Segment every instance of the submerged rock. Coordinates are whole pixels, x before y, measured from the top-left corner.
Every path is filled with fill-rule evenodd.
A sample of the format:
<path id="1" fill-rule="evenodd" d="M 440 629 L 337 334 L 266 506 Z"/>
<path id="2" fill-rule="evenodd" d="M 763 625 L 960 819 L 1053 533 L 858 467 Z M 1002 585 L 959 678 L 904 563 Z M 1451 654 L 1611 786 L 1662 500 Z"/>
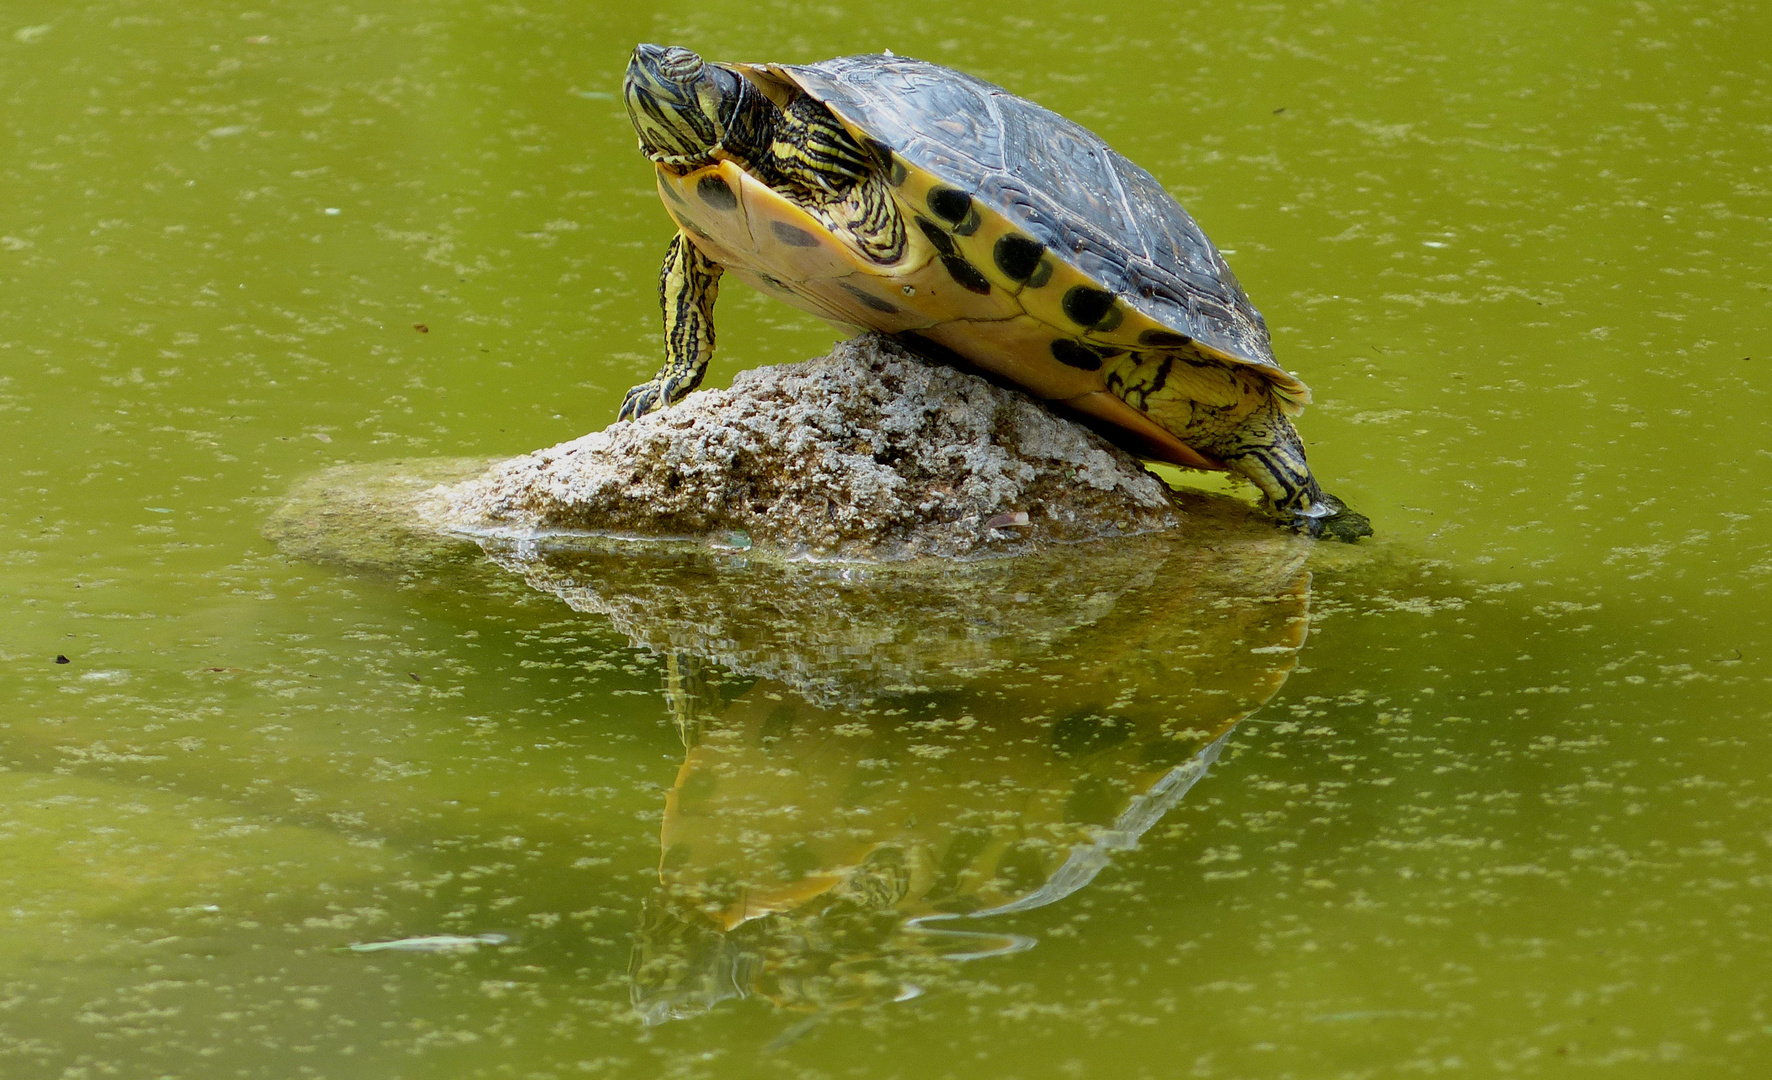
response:
<path id="1" fill-rule="evenodd" d="M 659 538 L 700 538 L 783 553 L 866 559 L 1010 554 L 1042 545 L 1171 529 L 1181 518 L 1165 486 L 1127 453 L 1022 395 L 961 371 L 919 359 L 878 335 L 863 335 L 817 359 L 741 372 L 729 390 L 701 391 L 669 409 L 496 465 L 484 477 L 442 491 L 427 512 L 440 525 L 470 532 L 524 535 L 577 532 Z"/>
<path id="2" fill-rule="evenodd" d="M 479 549 L 460 537 L 452 537 L 427 522 L 419 513 L 440 488 L 462 484 L 465 478 L 481 474 L 493 463 L 485 458 L 436 457 L 338 465 L 298 481 L 261 529 L 284 555 L 312 562 L 335 564 L 356 570 L 405 576 L 431 573 L 446 565 L 469 566 L 480 563 Z"/>

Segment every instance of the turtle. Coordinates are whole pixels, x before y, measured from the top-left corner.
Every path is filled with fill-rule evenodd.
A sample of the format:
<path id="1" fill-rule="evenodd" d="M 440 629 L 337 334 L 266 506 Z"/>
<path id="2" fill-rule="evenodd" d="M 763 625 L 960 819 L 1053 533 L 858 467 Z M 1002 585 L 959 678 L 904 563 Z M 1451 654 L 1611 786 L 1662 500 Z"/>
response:
<path id="1" fill-rule="evenodd" d="M 843 57 L 805 65 L 709 62 L 685 47 L 640 44 L 626 69 L 622 93 L 643 153 L 654 165 L 658 194 L 677 227 L 659 275 L 666 362 L 653 378 L 627 392 L 617 419 L 633 419 L 676 402 L 700 385 L 715 347 L 713 307 L 724 274 L 839 325 L 880 332 L 929 360 L 953 364 L 1017 388 L 1092 427 L 1146 460 L 1239 474 L 1255 484 L 1281 523 L 1311 536 L 1353 541 L 1372 533 L 1367 519 L 1320 489 L 1291 420 L 1311 400 L 1307 386 L 1275 361 L 1266 324 L 1216 247 L 1157 180 L 1083 127 L 989 82 L 947 67 L 889 53 Z"/>

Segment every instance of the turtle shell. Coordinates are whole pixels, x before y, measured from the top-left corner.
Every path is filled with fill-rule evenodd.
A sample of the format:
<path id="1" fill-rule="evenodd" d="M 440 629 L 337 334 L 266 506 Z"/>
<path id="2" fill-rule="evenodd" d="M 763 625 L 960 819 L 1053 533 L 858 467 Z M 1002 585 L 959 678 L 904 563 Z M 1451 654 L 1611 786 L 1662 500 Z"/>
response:
<path id="1" fill-rule="evenodd" d="M 1292 413 L 1309 400 L 1308 389 L 1274 360 L 1267 325 L 1212 242 L 1155 178 L 1080 125 L 979 78 L 932 63 L 888 55 L 862 55 L 803 65 L 760 65 L 748 70 L 788 80 L 831 110 L 855 136 L 905 166 L 931 174 L 953 192 L 938 197 L 976 200 L 1023 230 L 1035 242 L 1145 318 L 1129 320 L 1133 346 L 1190 344 L 1212 359 L 1257 368 Z"/>

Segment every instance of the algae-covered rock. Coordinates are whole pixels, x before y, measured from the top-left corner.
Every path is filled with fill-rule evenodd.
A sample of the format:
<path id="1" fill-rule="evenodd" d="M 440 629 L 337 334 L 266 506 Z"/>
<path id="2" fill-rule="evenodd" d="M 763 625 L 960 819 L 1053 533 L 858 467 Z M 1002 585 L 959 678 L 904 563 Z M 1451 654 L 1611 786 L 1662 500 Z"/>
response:
<path id="1" fill-rule="evenodd" d="M 437 521 L 465 530 L 510 534 L 573 531 L 649 537 L 739 537 L 738 542 L 782 552 L 869 559 L 996 554 L 1029 550 L 1048 542 L 1135 534 L 1173 528 L 1179 519 L 1165 487 L 1130 455 L 1018 393 L 973 375 L 917 358 L 878 335 L 863 335 L 814 360 L 741 372 L 730 389 L 702 391 L 671 408 L 495 466 L 485 477 L 453 488 L 431 508 Z"/>

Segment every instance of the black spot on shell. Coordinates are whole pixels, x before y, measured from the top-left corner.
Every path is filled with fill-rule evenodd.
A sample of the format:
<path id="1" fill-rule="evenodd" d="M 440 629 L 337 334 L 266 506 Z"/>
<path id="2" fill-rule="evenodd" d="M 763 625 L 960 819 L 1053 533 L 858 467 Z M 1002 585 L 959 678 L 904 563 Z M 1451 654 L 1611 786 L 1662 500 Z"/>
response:
<path id="1" fill-rule="evenodd" d="M 711 174 L 701 178 L 697 184 L 697 192 L 702 200 L 715 209 L 730 211 L 736 209 L 738 204 L 737 196 L 721 176 Z"/>
<path id="2" fill-rule="evenodd" d="M 1011 280 L 1025 283 L 1040 267 L 1045 251 L 1044 245 L 1030 238 L 1018 234 L 1010 233 L 1001 237 L 994 246 L 993 255 L 997 267 Z"/>
<path id="3" fill-rule="evenodd" d="M 1067 317 L 1080 326 L 1092 328 L 1099 327 L 1114 309 L 1117 298 L 1114 293 L 1084 285 L 1077 285 L 1067 291 L 1060 304 Z"/>
<path id="4" fill-rule="evenodd" d="M 956 256 L 956 249 L 952 238 L 931 221 L 918 215 L 914 217 L 914 222 L 924 234 L 944 256 Z"/>
<path id="5" fill-rule="evenodd" d="M 954 188 L 936 187 L 930 190 L 926 198 L 929 208 L 940 218 L 957 225 L 965 221 L 970 213 L 972 206 L 972 198 L 970 194 Z"/>
<path id="6" fill-rule="evenodd" d="M 982 295 L 989 293 L 991 288 L 989 281 L 976 267 L 958 255 L 943 255 L 941 261 L 954 280 L 969 291 Z"/>
<path id="7" fill-rule="evenodd" d="M 771 230 L 775 236 L 781 243 L 794 247 L 809 248 L 818 246 L 819 242 L 816 236 L 803 229 L 778 221 L 771 221 Z"/>
<path id="8" fill-rule="evenodd" d="M 1050 281 L 1053 271 L 1053 264 L 1051 259 L 1041 261 L 1026 281 L 1027 287 L 1037 289 L 1042 287 Z"/>
<path id="9" fill-rule="evenodd" d="M 1093 350 L 1071 339 L 1059 338 L 1050 342 L 1050 350 L 1054 358 L 1065 365 L 1088 371 L 1098 371 L 1102 366 L 1104 359 Z"/>
<path id="10" fill-rule="evenodd" d="M 1193 339 L 1188 335 L 1162 330 L 1147 330 L 1141 333 L 1138 340 L 1140 344 L 1153 347 L 1181 347 L 1191 344 Z"/>
<path id="11" fill-rule="evenodd" d="M 840 287 L 856 299 L 871 309 L 888 314 L 896 314 L 899 309 L 894 305 L 861 289 L 846 282 L 839 282 Z"/>

